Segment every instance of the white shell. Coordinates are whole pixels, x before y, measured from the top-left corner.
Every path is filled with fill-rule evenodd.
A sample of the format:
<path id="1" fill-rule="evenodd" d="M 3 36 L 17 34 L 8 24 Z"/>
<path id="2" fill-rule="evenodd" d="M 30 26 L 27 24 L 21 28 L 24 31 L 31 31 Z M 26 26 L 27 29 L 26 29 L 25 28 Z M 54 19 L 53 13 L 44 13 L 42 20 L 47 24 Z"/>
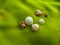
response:
<path id="1" fill-rule="evenodd" d="M 36 14 L 42 14 L 42 11 L 40 10 L 36 10 Z"/>
<path id="2" fill-rule="evenodd" d="M 33 18 L 31 17 L 26 17 L 25 19 L 25 23 L 28 25 L 32 25 L 33 23 Z"/>
<path id="3" fill-rule="evenodd" d="M 32 31 L 38 31 L 39 27 L 39 25 L 37 24 L 32 24 Z"/>
<path id="4" fill-rule="evenodd" d="M 40 18 L 42 19 L 39 19 L 39 23 L 42 24 L 44 24 L 44 19 Z"/>

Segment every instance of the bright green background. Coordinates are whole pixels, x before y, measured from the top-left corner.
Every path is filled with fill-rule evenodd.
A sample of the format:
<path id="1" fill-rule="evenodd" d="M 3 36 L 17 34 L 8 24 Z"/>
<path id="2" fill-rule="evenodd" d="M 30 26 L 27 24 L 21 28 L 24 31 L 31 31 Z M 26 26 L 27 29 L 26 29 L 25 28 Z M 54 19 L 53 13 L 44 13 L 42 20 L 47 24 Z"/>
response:
<path id="1" fill-rule="evenodd" d="M 49 0 L 51 1 L 47 0 L 0 0 L 0 45 L 60 45 L 60 0 Z M 38 32 L 33 32 L 31 31 L 31 27 L 30 26 L 26 26 L 26 28 L 24 29 L 19 29 L 18 25 L 20 21 L 25 19 L 26 16 L 32 16 L 34 20 L 34 23 L 38 23 L 39 18 L 44 18 L 45 20 L 45 24 L 43 25 L 38 24 L 40 25 L 40 28 Z M 41 17 L 37 17 L 34 15 L 34 11 L 37 10 L 38 9 L 42 10 L 43 14 L 46 12 L 50 13 L 49 14 L 49 18 L 46 18 L 42 15 Z"/>

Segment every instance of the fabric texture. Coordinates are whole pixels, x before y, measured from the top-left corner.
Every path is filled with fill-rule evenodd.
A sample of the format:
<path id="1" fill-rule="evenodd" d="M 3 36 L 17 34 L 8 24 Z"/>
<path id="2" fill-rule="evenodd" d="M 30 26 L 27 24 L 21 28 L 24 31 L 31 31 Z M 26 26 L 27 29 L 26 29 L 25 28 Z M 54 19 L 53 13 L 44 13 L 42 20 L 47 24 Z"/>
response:
<path id="1" fill-rule="evenodd" d="M 0 45 L 60 45 L 60 0 L 0 0 Z M 40 25 L 40 27 L 39 31 L 37 32 L 33 32 L 31 31 L 31 27 L 29 26 L 27 26 L 23 29 L 22 29 L 18 26 L 20 21 L 24 20 L 23 21 L 25 20 L 25 16 L 26 17 L 29 16 L 33 17 L 34 21 L 34 23 L 36 23 Z M 37 10 L 38 9 L 39 9 L 43 12 L 42 16 L 39 17 L 35 16 L 34 12 Z M 40 18 L 43 18 L 45 20 L 45 24 L 41 25 L 38 23 L 40 22 L 38 22 Z M 45 18 L 44 15 L 45 12 L 48 12 L 49 16 L 48 18 Z"/>

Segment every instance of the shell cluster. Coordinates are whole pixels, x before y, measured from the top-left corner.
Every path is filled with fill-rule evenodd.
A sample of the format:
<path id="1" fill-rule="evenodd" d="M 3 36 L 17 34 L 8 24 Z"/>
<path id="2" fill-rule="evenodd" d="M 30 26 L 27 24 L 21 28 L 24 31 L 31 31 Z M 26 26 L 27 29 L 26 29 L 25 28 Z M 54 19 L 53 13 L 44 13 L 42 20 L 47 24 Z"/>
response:
<path id="1" fill-rule="evenodd" d="M 25 25 L 30 25 L 33 32 L 34 31 L 35 32 L 39 30 L 39 24 L 34 24 L 34 21 L 32 17 L 30 16 L 29 16 L 25 18 L 25 21 L 21 21 L 20 23 L 20 27 L 24 28 L 25 27 L 27 26 Z M 36 16 L 42 16 L 42 14 L 43 14 L 41 10 L 36 10 L 35 13 Z M 38 22 L 41 24 L 44 24 L 45 22 L 46 21 L 42 18 L 40 18 Z M 45 12 L 44 17 L 48 18 L 48 13 L 46 13 Z"/>

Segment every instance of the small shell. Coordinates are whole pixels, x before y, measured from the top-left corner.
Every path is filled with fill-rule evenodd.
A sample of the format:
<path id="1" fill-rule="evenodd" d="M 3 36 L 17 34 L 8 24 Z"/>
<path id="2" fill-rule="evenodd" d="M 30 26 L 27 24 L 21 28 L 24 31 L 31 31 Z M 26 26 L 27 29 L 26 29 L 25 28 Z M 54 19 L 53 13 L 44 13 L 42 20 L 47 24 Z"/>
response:
<path id="1" fill-rule="evenodd" d="M 40 18 L 42 19 L 39 19 L 39 23 L 42 24 L 44 24 L 44 19 Z"/>
<path id="2" fill-rule="evenodd" d="M 20 23 L 20 27 L 24 28 L 26 26 L 24 22 L 25 21 L 21 21 Z"/>
<path id="3" fill-rule="evenodd" d="M 42 11 L 40 10 L 36 10 L 35 15 L 37 16 L 41 16 L 42 15 Z"/>
<path id="4" fill-rule="evenodd" d="M 48 17 L 48 13 L 45 13 L 44 15 L 47 19 Z"/>
<path id="5" fill-rule="evenodd" d="M 32 31 L 36 31 L 34 32 L 38 31 L 39 27 L 39 25 L 37 24 L 32 24 Z"/>
<path id="6" fill-rule="evenodd" d="M 28 25 L 32 25 L 33 23 L 33 18 L 31 17 L 26 17 L 25 19 L 25 23 Z"/>

